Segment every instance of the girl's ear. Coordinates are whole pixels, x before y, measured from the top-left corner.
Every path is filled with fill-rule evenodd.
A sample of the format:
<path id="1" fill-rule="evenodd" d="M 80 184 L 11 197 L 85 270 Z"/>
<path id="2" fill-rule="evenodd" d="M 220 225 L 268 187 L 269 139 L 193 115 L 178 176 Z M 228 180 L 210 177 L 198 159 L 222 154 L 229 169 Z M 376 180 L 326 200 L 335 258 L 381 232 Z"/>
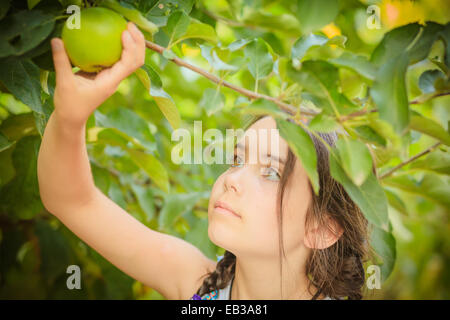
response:
<path id="1" fill-rule="evenodd" d="M 306 231 L 304 239 L 304 245 L 309 248 L 314 249 L 324 249 L 329 247 L 335 243 L 340 238 L 344 231 L 338 222 L 334 219 L 327 215 L 326 222 L 323 226 L 318 226 L 316 223 L 307 230 Z"/>

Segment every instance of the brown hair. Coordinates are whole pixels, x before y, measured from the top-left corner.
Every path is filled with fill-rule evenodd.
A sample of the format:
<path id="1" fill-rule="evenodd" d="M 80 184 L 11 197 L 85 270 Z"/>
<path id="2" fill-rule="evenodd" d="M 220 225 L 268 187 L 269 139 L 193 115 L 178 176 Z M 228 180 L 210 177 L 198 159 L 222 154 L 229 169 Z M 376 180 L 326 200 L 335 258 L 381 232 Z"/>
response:
<path id="1" fill-rule="evenodd" d="M 359 208 L 352 200 L 342 186 L 332 177 L 329 169 L 328 150 L 318 138 L 307 130 L 314 144 L 317 156 L 317 170 L 319 177 L 320 190 L 318 197 L 314 192 L 309 181 L 309 185 L 312 195 L 312 200 L 306 214 L 305 226 L 308 227 L 313 221 L 322 227 L 329 228 L 328 217 L 334 219 L 342 228 L 344 232 L 334 244 L 324 249 L 313 249 L 306 262 L 306 273 L 310 280 L 309 289 L 310 293 L 313 286 L 318 289 L 313 299 L 317 298 L 321 294 L 336 299 L 363 299 L 363 286 L 365 282 L 365 274 L 363 263 L 373 254 L 368 243 L 368 222 Z M 234 275 L 236 259 L 234 254 L 226 250 L 223 257 L 217 264 L 216 270 L 208 273 L 197 293 L 201 296 L 206 293 L 226 287 Z M 283 219 L 281 212 L 284 192 L 290 178 L 297 158 L 289 147 L 287 161 L 281 176 L 278 189 L 278 203 L 277 210 L 279 237 L 279 254 L 286 257 L 283 245 L 282 223 Z M 338 137 L 336 132 L 327 133 L 318 132 L 316 133 L 333 148 Z M 247 128 L 266 115 L 262 115 L 253 118 L 245 127 Z M 282 271 L 282 259 L 280 259 L 280 276 Z M 371 169 L 375 172 L 375 166 Z"/>

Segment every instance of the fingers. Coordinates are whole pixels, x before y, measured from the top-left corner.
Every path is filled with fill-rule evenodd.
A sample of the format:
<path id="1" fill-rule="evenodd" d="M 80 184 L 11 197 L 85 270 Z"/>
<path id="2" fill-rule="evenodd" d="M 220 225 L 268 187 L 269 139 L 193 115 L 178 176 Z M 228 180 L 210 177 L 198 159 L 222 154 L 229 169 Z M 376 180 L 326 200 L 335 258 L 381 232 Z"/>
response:
<path id="1" fill-rule="evenodd" d="M 123 32 L 122 38 L 124 47 L 121 59 L 124 63 L 132 69 L 131 73 L 136 69 L 143 65 L 145 61 L 145 39 L 141 31 L 137 28 L 135 24 L 128 21 L 127 30 Z"/>
<path id="2" fill-rule="evenodd" d="M 131 34 L 134 40 L 137 45 L 136 59 L 136 63 L 139 65 L 138 67 L 142 66 L 145 62 L 145 48 L 146 50 L 145 42 L 145 38 L 142 32 L 137 28 L 135 24 L 130 22 L 128 25 L 128 30 Z"/>
<path id="3" fill-rule="evenodd" d="M 105 78 L 102 74 L 98 79 L 108 79 L 106 83 L 102 84 L 116 88 L 123 79 L 127 77 L 137 69 L 143 65 L 145 60 L 145 39 L 142 33 L 135 27 L 133 23 L 129 22 L 128 27 L 122 34 L 122 41 L 123 47 L 121 59 L 108 70 L 105 72 Z"/>
<path id="4" fill-rule="evenodd" d="M 56 81 L 61 84 L 65 83 L 73 78 L 72 67 L 69 58 L 65 50 L 63 41 L 58 38 L 53 38 L 51 41 L 53 60 L 56 73 Z"/>
<path id="5" fill-rule="evenodd" d="M 81 70 L 77 72 L 76 71 L 75 75 L 78 75 L 83 77 L 87 79 L 94 80 L 96 78 L 97 74 L 98 73 L 92 72 L 86 72 Z"/>

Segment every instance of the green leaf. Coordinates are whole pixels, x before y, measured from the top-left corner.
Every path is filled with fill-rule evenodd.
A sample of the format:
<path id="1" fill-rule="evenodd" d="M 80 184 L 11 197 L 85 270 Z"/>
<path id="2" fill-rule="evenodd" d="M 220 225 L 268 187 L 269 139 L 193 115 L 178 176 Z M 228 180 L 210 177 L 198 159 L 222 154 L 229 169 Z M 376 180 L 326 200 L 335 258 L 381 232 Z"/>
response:
<path id="1" fill-rule="evenodd" d="M 439 124 L 430 118 L 426 118 L 418 114 L 412 114 L 409 128 L 416 131 L 421 132 L 435 138 L 439 140 L 446 145 L 450 147 L 450 134 Z"/>
<path id="2" fill-rule="evenodd" d="M 0 91 L 0 105 L 4 107 L 11 113 L 15 115 L 30 112 L 31 110 L 28 106 L 24 104 L 20 101 L 16 99 L 15 98 L 12 94 L 6 93 L 1 93 Z"/>
<path id="3" fill-rule="evenodd" d="M 337 112 L 340 115 L 348 114 L 354 112 L 360 108 L 349 100 L 346 96 L 339 92 L 339 88 L 340 86 L 338 69 L 331 64 L 322 60 L 312 61 L 308 60 L 303 62 L 300 70 L 294 69 L 290 63 L 287 67 L 287 76 L 303 87 L 304 94 L 309 93 L 308 100 L 311 99 L 314 104 L 319 108 L 323 109 L 327 113 L 337 116 Z"/>
<path id="4" fill-rule="evenodd" d="M 132 185 L 131 183 L 131 188 L 134 193 L 136 196 L 139 204 L 146 216 L 146 221 L 149 222 L 152 220 L 155 214 L 155 207 L 153 198 L 154 196 L 150 188 L 141 186 L 133 183 Z"/>
<path id="5" fill-rule="evenodd" d="M 330 170 L 332 177 L 338 181 L 344 188 L 350 197 L 358 206 L 361 209 L 367 220 L 376 226 L 387 230 L 388 226 L 388 208 L 386 196 L 383 189 L 379 184 L 373 173 L 372 172 L 361 186 L 355 185 L 347 175 L 339 162 L 339 155 L 334 151 L 329 154 Z"/>
<path id="6" fill-rule="evenodd" d="M 281 136 L 287 143 L 293 152 L 297 157 L 305 169 L 315 193 L 317 196 L 319 193 L 319 179 L 317 171 L 317 156 L 314 144 L 308 133 L 299 125 L 278 118 L 275 119 Z"/>
<path id="7" fill-rule="evenodd" d="M 396 259 L 396 242 L 394 237 L 391 233 L 379 228 L 375 227 L 374 228 L 371 233 L 370 243 L 372 247 L 382 261 L 381 269 L 382 283 L 388 278 L 392 271 L 394 267 Z"/>
<path id="8" fill-rule="evenodd" d="M 15 142 L 10 142 L 1 132 L 0 135 L 0 152 L 2 152 L 15 144 Z"/>
<path id="9" fill-rule="evenodd" d="M 204 58 L 208 61 L 211 67 L 215 70 L 220 70 L 237 71 L 239 67 L 232 65 L 230 65 L 222 61 L 218 56 L 216 51 L 212 46 L 208 45 L 198 45 L 201 49 L 201 53 Z"/>
<path id="10" fill-rule="evenodd" d="M 8 183 L 1 188 L 0 193 L 1 197 L 0 206 L 2 212 L 6 212 L 13 217 L 20 219 L 31 219 L 44 209 L 40 197 L 37 176 L 37 158 L 40 145 L 40 136 L 28 136 L 20 140 L 16 145 L 12 155 L 13 164 L 17 175 Z"/>
<path id="11" fill-rule="evenodd" d="M 10 8 L 11 3 L 10 5 L 11 0 L 1 0 L 0 11 L 0 20 L 4 18 Z"/>
<path id="12" fill-rule="evenodd" d="M 100 6 L 106 7 L 111 9 L 123 15 L 124 17 L 133 22 L 139 27 L 144 30 L 152 34 L 156 33 L 158 31 L 158 27 L 153 23 L 144 17 L 139 10 L 134 7 L 130 3 L 121 1 L 120 3 L 115 0 L 103 0 L 100 4 Z"/>
<path id="13" fill-rule="evenodd" d="M 299 20 L 303 33 L 308 33 L 312 31 L 317 30 L 329 23 L 332 22 L 337 15 L 339 10 L 338 1 L 336 0 L 316 0 L 312 1 L 308 0 L 297 0 L 297 19 Z"/>
<path id="14" fill-rule="evenodd" d="M 154 136 L 152 134 L 146 121 L 134 112 L 132 110 L 121 107 L 118 107 L 106 114 L 102 114 L 97 109 L 94 114 L 97 125 L 106 128 L 114 128 L 136 139 L 149 150 L 153 152 L 156 148 L 156 144 Z"/>
<path id="15" fill-rule="evenodd" d="M 450 23 L 449 21 L 438 34 L 439 37 L 444 41 L 445 47 L 445 58 L 444 56 L 445 63 L 447 67 L 450 67 Z"/>
<path id="16" fill-rule="evenodd" d="M 344 138 L 342 139 L 338 139 L 336 143 L 336 148 L 340 158 L 342 167 L 354 184 L 358 186 L 361 186 L 372 172 L 372 160 L 370 152 L 364 143 L 358 140 L 353 140 Z"/>
<path id="17" fill-rule="evenodd" d="M 175 41 L 185 34 L 190 23 L 190 19 L 188 15 L 181 10 L 172 13 L 169 17 L 167 22 L 167 26 L 165 28 L 166 32 L 170 39 L 168 48 L 170 47 L 174 41 Z"/>
<path id="18" fill-rule="evenodd" d="M 363 125 L 354 128 L 357 133 L 361 138 L 367 142 L 373 142 L 378 144 L 384 147 L 386 147 L 387 143 L 386 139 L 382 136 L 377 133 L 376 131 L 369 126 L 365 125 Z"/>
<path id="19" fill-rule="evenodd" d="M 410 60 L 410 64 L 413 64 L 427 58 L 433 44 L 437 39 L 440 32 L 444 29 L 443 25 L 430 21 L 426 21 L 425 26 L 422 26 L 422 32 L 417 36 L 419 37 L 411 47 L 407 48 L 409 55 Z"/>
<path id="20" fill-rule="evenodd" d="M 25 136 L 30 135 L 37 135 L 38 133 L 36 129 L 34 117 L 32 113 L 26 113 L 24 114 L 20 114 L 16 116 L 11 116 L 2 122 L 0 128 L 0 132 L 10 141 L 15 141 L 20 139 Z"/>
<path id="21" fill-rule="evenodd" d="M 53 99 L 51 98 L 47 98 L 42 107 L 43 107 L 43 113 L 33 112 L 34 117 L 35 119 L 36 127 L 41 137 L 43 136 L 45 128 L 49 119 L 51 115 L 54 110 Z"/>
<path id="22" fill-rule="evenodd" d="M 247 45 L 249 43 L 253 41 L 254 40 L 248 39 L 241 39 L 237 40 L 228 45 L 227 49 L 231 51 L 232 52 L 236 51 Z"/>
<path id="23" fill-rule="evenodd" d="M 389 204 L 395 209 L 401 213 L 408 215 L 407 209 L 405 204 L 401 198 L 395 193 L 391 191 L 386 188 L 384 188 L 385 193 L 387 197 Z"/>
<path id="24" fill-rule="evenodd" d="M 209 25 L 204 23 L 200 23 L 193 21 L 191 21 L 191 22 L 183 36 L 179 37 L 176 41 L 177 42 L 184 40 L 193 38 L 202 39 L 209 42 L 213 43 L 217 43 L 217 35 L 214 29 L 214 28 Z"/>
<path id="25" fill-rule="evenodd" d="M 248 59 L 248 67 L 250 72 L 256 81 L 269 75 L 273 68 L 273 61 L 272 57 L 269 52 L 267 45 L 263 39 L 258 38 L 247 44 L 244 50 L 245 57 Z"/>
<path id="26" fill-rule="evenodd" d="M 253 101 L 248 105 L 241 109 L 241 113 L 245 114 L 262 115 L 269 115 L 275 118 L 287 119 L 288 115 L 279 108 L 274 102 L 266 100 L 261 98 Z"/>
<path id="27" fill-rule="evenodd" d="M 146 89 L 149 91 L 151 86 L 151 82 L 150 78 L 147 73 L 145 66 L 145 65 L 140 68 L 134 71 L 134 73 L 139 79 Z"/>
<path id="28" fill-rule="evenodd" d="M 391 142 L 394 148 L 399 149 L 401 146 L 402 142 L 399 136 L 396 134 L 392 125 L 386 121 L 381 119 L 380 120 L 377 115 L 373 114 L 369 116 L 368 117 L 369 121 L 369 125 L 376 133 L 387 141 Z"/>
<path id="29" fill-rule="evenodd" d="M 168 59 L 169 60 L 177 58 L 176 54 L 171 50 L 169 49 L 165 49 L 162 54 L 164 58 Z"/>
<path id="30" fill-rule="evenodd" d="M 202 98 L 199 103 L 199 106 L 203 108 L 206 112 L 208 116 L 208 117 L 212 115 L 222 109 L 225 103 L 225 96 L 221 93 L 219 89 L 208 88 L 204 90 Z"/>
<path id="31" fill-rule="evenodd" d="M 427 57 L 432 45 L 438 36 L 443 27 L 442 25 L 432 22 L 427 22 L 425 27 L 417 23 L 412 23 L 392 30 L 385 34 L 384 38 L 372 53 L 371 62 L 378 66 L 381 66 L 389 60 L 393 59 L 408 52 L 408 64 L 412 64 L 422 60 Z"/>
<path id="32" fill-rule="evenodd" d="M 319 132 L 325 132 L 327 133 L 335 131 L 339 129 L 340 125 L 331 117 L 325 114 L 321 113 L 320 113 L 310 120 L 309 124 L 308 125 L 309 129 Z"/>
<path id="33" fill-rule="evenodd" d="M 210 259 L 214 259 L 216 254 L 216 250 L 214 245 L 209 238 L 208 233 L 208 219 L 200 219 L 196 218 L 192 227 L 186 234 L 184 240 L 190 243 L 203 252 L 203 254 L 210 258 Z"/>
<path id="34" fill-rule="evenodd" d="M 113 180 L 111 180 L 108 191 L 108 197 L 124 210 L 127 210 L 127 203 L 124 198 L 123 193 L 119 185 Z"/>
<path id="35" fill-rule="evenodd" d="M 152 85 L 150 92 L 151 95 L 154 99 L 161 111 L 164 115 L 171 125 L 173 129 L 179 128 L 181 120 L 179 112 L 171 96 L 166 93 L 162 88 L 154 87 Z"/>
<path id="36" fill-rule="evenodd" d="M 160 212 L 159 219 L 159 230 L 163 231 L 172 226 L 175 222 L 178 217 L 182 215 L 191 210 L 197 202 L 206 196 L 203 192 L 194 192 L 192 193 L 182 193 L 168 194 L 165 198 L 164 205 Z"/>
<path id="37" fill-rule="evenodd" d="M 407 25 L 396 28 L 386 33 L 379 45 L 375 49 L 372 54 L 371 58 L 371 62 L 378 66 L 382 66 L 387 60 L 392 59 L 404 53 L 406 49 L 413 41 L 418 33 L 420 29 L 420 25 L 417 23 L 413 23 Z"/>
<path id="38" fill-rule="evenodd" d="M 101 167 L 100 167 L 93 163 L 91 163 L 91 169 L 95 185 L 100 190 L 106 195 L 108 195 L 108 191 L 111 183 L 111 179 L 109 171 Z"/>
<path id="39" fill-rule="evenodd" d="M 397 133 L 401 134 L 408 125 L 410 120 L 409 109 L 409 105 L 407 93 L 405 77 L 408 64 L 408 57 L 406 53 L 404 53 L 388 61 L 379 69 L 372 89 L 370 92 L 373 99 L 378 109 L 380 118 L 390 123 L 394 128 Z"/>
<path id="40" fill-rule="evenodd" d="M 366 57 L 359 55 L 347 51 L 337 58 L 327 60 L 334 65 L 340 67 L 344 67 L 350 69 L 359 74 L 365 78 L 372 81 L 374 80 L 377 72 L 376 68 Z"/>
<path id="41" fill-rule="evenodd" d="M 341 44 L 341 47 L 347 38 L 340 36 L 336 36 L 331 39 L 325 36 L 317 34 L 309 34 L 301 37 L 295 42 L 291 49 L 291 58 L 301 60 L 305 56 L 309 49 L 314 47 L 321 46 L 328 44 Z"/>
<path id="42" fill-rule="evenodd" d="M 40 1 L 41 3 L 41 0 L 27 0 L 28 8 L 30 10 L 34 8 Z"/>
<path id="43" fill-rule="evenodd" d="M 260 9 L 258 10 L 245 10 L 242 19 L 243 22 L 249 25 L 256 26 L 273 31 L 282 32 L 291 35 L 296 36 L 300 34 L 300 25 L 296 17 L 290 14 L 286 13 L 275 15 L 271 14 Z"/>
<path id="44" fill-rule="evenodd" d="M 450 175 L 450 155 L 448 152 L 444 152 L 438 149 L 432 152 L 423 158 L 418 159 L 410 164 L 409 169 L 416 169 L 420 170 L 433 171 L 442 174 Z"/>
<path id="45" fill-rule="evenodd" d="M 13 95 L 34 111 L 39 113 L 43 113 L 41 98 L 40 71 L 36 65 L 27 60 L 21 61 L 17 61 L 10 59 L 5 59 L 0 61 L 0 80 Z"/>
<path id="46" fill-rule="evenodd" d="M 139 147 L 142 145 L 140 143 L 136 144 L 134 139 L 126 134 L 114 128 L 103 128 L 87 142 L 92 143 L 97 142 L 101 143 L 108 144 L 112 146 L 119 146 L 123 148 L 127 148 L 128 144 L 131 143 Z"/>
<path id="47" fill-rule="evenodd" d="M 73 257 L 69 243 L 59 230 L 55 230 L 48 222 L 39 219 L 36 221 L 35 232 L 35 236 L 38 238 L 41 257 L 39 268 L 43 275 L 48 285 L 50 286 L 55 282 L 58 277 L 66 275 L 65 274 L 67 267 L 75 262 Z"/>
<path id="48" fill-rule="evenodd" d="M 20 55 L 34 48 L 48 37 L 54 28 L 55 18 L 53 15 L 45 13 L 39 10 L 23 10 L 14 14 L 6 16 L 0 23 L 0 58 L 6 57 L 12 55 Z"/>
<path id="49" fill-rule="evenodd" d="M 436 91 L 436 80 L 441 79 L 446 79 L 446 78 L 445 74 L 438 69 L 434 69 L 436 70 L 427 70 L 420 75 L 419 80 L 419 87 L 423 93 L 431 93 Z"/>
<path id="50" fill-rule="evenodd" d="M 128 153 L 130 154 L 131 158 L 138 166 L 144 170 L 147 174 L 159 188 L 168 193 L 170 187 L 168 174 L 165 168 L 157 158 L 150 154 L 145 153 L 145 152 L 133 149 L 127 149 Z"/>
<path id="51" fill-rule="evenodd" d="M 447 194 L 450 194 L 450 185 L 446 179 L 437 174 L 431 173 L 425 173 L 422 180 L 419 182 L 415 181 L 412 177 L 408 175 L 390 176 L 383 179 L 383 183 L 390 187 L 394 187 L 399 189 L 419 196 L 428 199 L 445 207 L 450 208 L 450 199 Z"/>
<path id="52" fill-rule="evenodd" d="M 170 95 L 165 92 L 162 87 L 162 81 L 157 73 L 150 65 L 146 64 L 139 69 L 135 71 L 137 75 L 155 101 L 161 111 L 169 122 L 173 129 L 180 128 L 181 118 L 179 111 Z"/>

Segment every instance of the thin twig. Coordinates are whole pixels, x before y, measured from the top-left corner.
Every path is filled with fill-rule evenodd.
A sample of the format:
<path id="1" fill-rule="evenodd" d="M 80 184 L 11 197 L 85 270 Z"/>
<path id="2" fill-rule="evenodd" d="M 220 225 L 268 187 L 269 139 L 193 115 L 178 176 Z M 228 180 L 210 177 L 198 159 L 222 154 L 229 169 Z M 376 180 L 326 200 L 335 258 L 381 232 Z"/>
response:
<path id="1" fill-rule="evenodd" d="M 340 117 L 340 119 L 339 119 L 341 122 L 346 121 L 352 118 L 364 115 L 368 113 L 377 112 L 379 111 L 376 109 L 372 109 L 370 110 L 361 110 L 350 114 L 345 116 Z M 450 95 L 450 92 L 441 92 L 433 95 L 431 95 L 425 100 L 424 101 L 420 99 L 420 97 L 416 99 L 409 102 L 409 104 L 420 104 L 425 102 L 431 99 L 442 96 Z"/>
<path id="2" fill-rule="evenodd" d="M 258 93 L 242 88 L 224 80 L 200 68 L 190 64 L 179 58 L 175 56 L 175 58 L 169 60 L 180 66 L 184 67 L 201 75 L 215 83 L 231 89 L 251 99 L 259 99 L 261 98 L 275 103 L 282 109 L 291 115 L 295 115 L 297 112 L 297 107 L 283 102 L 273 97 L 266 95 Z M 150 49 L 161 54 L 162 55 L 165 48 L 154 43 L 150 41 L 146 40 L 146 46 Z M 313 116 L 317 115 L 317 112 L 307 109 L 300 107 L 302 115 L 306 115 Z"/>
<path id="3" fill-rule="evenodd" d="M 378 110 L 376 109 L 373 109 L 369 110 L 361 110 L 339 118 L 339 122 L 343 122 L 348 120 L 352 118 L 364 115 L 368 113 L 378 112 Z"/>
<path id="4" fill-rule="evenodd" d="M 283 110 L 291 115 L 295 115 L 297 112 L 297 107 L 283 102 L 276 98 L 266 95 L 251 91 L 228 82 L 200 68 L 190 64 L 183 60 L 177 57 L 169 60 L 180 66 L 184 67 L 201 75 L 220 86 L 222 85 L 231 89 L 251 99 L 259 99 L 261 98 L 275 103 Z M 339 122 L 343 122 L 352 118 L 364 115 L 368 113 L 378 112 L 378 109 L 372 109 L 370 110 L 361 110 L 345 116 L 339 117 Z M 146 39 L 146 47 L 162 55 L 165 48 Z M 301 115 L 314 116 L 319 113 L 314 111 L 300 107 Z M 433 98 L 446 95 L 450 95 L 450 91 L 433 95 L 430 99 Z M 417 98 L 416 100 L 410 101 L 409 104 L 415 104 L 424 103 Z"/>
<path id="5" fill-rule="evenodd" d="M 447 95 L 450 95 L 450 92 L 439 92 L 441 93 L 437 93 L 426 98 L 428 99 L 424 100 L 421 100 L 420 97 L 408 103 L 411 104 L 418 104 L 423 103 L 434 98 Z"/>
<path id="6" fill-rule="evenodd" d="M 439 142 L 438 142 L 427 149 L 416 155 L 405 161 L 393 168 L 389 171 L 380 176 L 380 180 L 389 176 L 397 170 L 410 163 L 421 157 L 426 154 L 430 153 L 432 151 L 437 147 L 443 143 Z"/>

